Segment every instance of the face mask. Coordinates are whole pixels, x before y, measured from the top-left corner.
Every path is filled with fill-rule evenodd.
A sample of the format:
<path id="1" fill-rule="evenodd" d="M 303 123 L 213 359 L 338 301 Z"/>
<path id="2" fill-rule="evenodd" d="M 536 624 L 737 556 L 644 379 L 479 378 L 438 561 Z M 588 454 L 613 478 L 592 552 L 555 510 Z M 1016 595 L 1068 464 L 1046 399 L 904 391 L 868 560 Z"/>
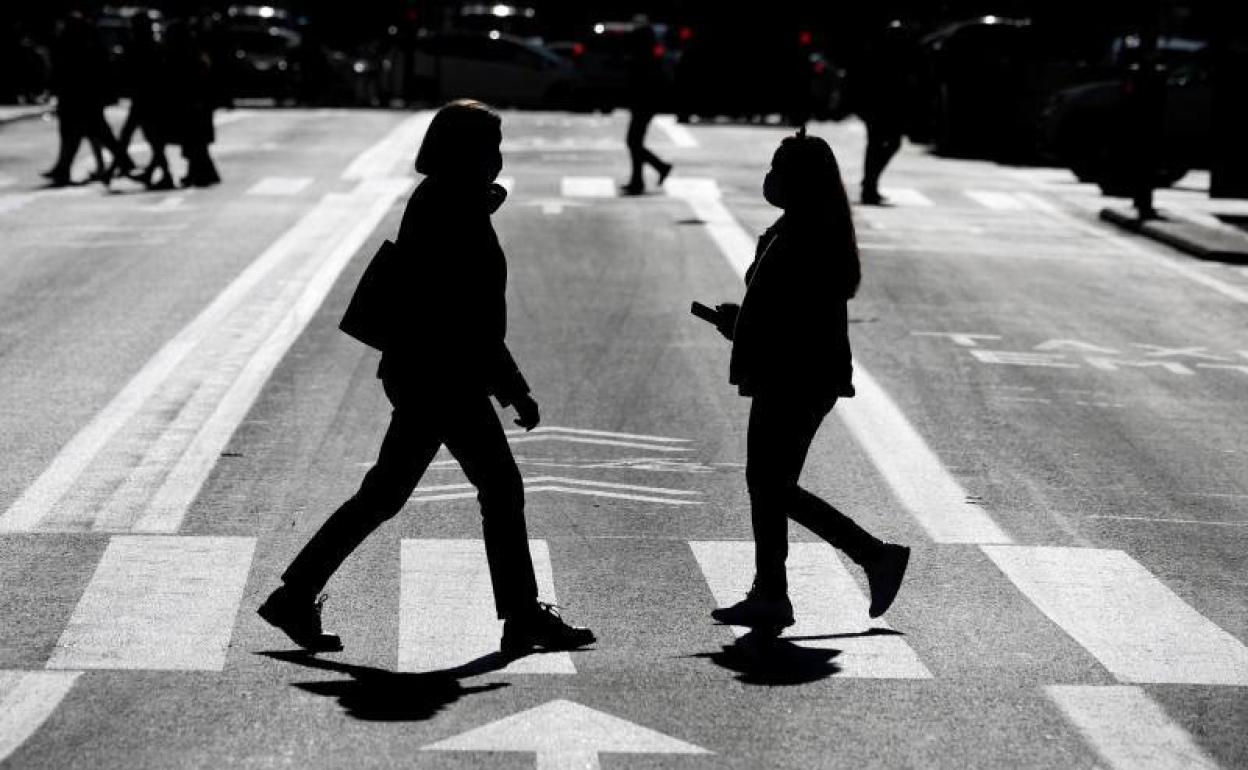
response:
<path id="1" fill-rule="evenodd" d="M 778 176 L 773 169 L 765 177 L 763 187 L 763 194 L 766 201 L 774 206 L 782 209 L 786 206 L 783 195 L 782 186 Z"/>

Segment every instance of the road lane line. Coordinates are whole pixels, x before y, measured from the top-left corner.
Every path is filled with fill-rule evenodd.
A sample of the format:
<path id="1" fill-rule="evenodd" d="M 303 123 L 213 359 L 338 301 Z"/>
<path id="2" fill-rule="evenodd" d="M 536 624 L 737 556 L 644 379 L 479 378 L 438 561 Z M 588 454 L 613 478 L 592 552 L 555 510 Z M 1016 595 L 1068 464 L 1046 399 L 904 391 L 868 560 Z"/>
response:
<path id="1" fill-rule="evenodd" d="M 935 541 L 941 543 L 1008 543 L 1012 540 L 981 507 L 969 503 L 964 489 L 953 477 L 885 391 L 859 362 L 854 362 L 854 382 L 858 395 L 842 402 L 834 412 L 850 431 L 892 490 L 898 501 Z M 694 183 L 669 182 L 669 195 L 686 200 L 707 225 L 709 233 L 738 275 L 743 277 L 753 259 L 754 243 L 723 203 L 713 180 L 699 180 Z"/>
<path id="2" fill-rule="evenodd" d="M 404 672 L 433 671 L 454 668 L 498 651 L 503 622 L 497 618 L 483 540 L 454 540 L 403 539 L 401 545 L 401 568 L 398 670 Z M 513 674 L 576 674 L 571 656 L 566 652 L 531 654 L 512 662 L 501 672 Z M 546 540 L 529 540 L 540 599 L 556 603 L 551 560 Z"/>
<path id="3" fill-rule="evenodd" d="M 76 672 L 20 671 L 0 671 L 0 761 L 4 761 L 39 729 L 57 708 L 69 692 L 80 674 Z"/>
<path id="4" fill-rule="evenodd" d="M 510 429 L 504 432 L 508 435 L 527 435 L 547 433 L 565 433 L 601 437 L 668 443 L 689 443 L 690 439 L 686 439 L 640 434 L 626 433 L 554 426 L 533 428 L 530 432 L 522 429 Z"/>
<path id="5" fill-rule="evenodd" d="M 1161 683 L 1248 686 L 1248 648 L 1183 601 L 1139 563 L 1122 551 L 1066 547 L 980 546 L 989 557 L 1028 599 L 1121 681 L 1132 683 Z"/>
<path id="6" fill-rule="evenodd" d="M 675 146 L 682 148 L 696 148 L 700 146 L 698 141 L 685 125 L 681 125 L 673 115 L 661 115 L 654 117 L 653 124 L 660 129 Z"/>
<path id="7" fill-rule="evenodd" d="M 903 206 L 932 207 L 935 205 L 931 199 L 916 189 L 910 188 L 887 187 L 881 191 L 886 200 L 891 203 Z"/>
<path id="8" fill-rule="evenodd" d="M 933 676 L 901 634 L 888 634 L 893 629 L 883 620 L 870 618 L 868 614 L 869 601 L 829 545 L 818 543 L 790 543 L 788 566 L 789 593 L 793 604 L 796 623 L 785 631 L 782 638 L 790 638 L 802 647 L 841 651 L 831 662 L 840 667 L 839 676 L 856 678 L 929 679 Z M 745 596 L 754 574 L 754 544 L 746 541 L 704 541 L 688 543 L 717 604 L 724 606 L 734 603 Z M 741 637 L 745 630 L 733 626 L 734 633 Z M 867 630 L 877 630 L 874 635 L 861 635 Z"/>
<path id="9" fill-rule="evenodd" d="M 1052 685 L 1045 688 L 1046 693 L 1071 724 L 1075 726 L 1111 770 L 1215 770 L 1219 767 L 1195 742 L 1185 730 L 1169 718 L 1162 709 L 1139 688 L 1132 686 L 1086 686 Z"/>
<path id="10" fill-rule="evenodd" d="M 342 178 L 348 180 L 362 180 L 394 177 L 399 163 L 410 164 L 434 114 L 429 111 L 422 111 L 405 120 L 393 129 L 387 136 L 355 158 L 343 172 Z"/>
<path id="11" fill-rule="evenodd" d="M 253 556 L 256 539 L 243 537 L 120 536 L 112 538 L 46 666 L 50 669 L 222 670 Z"/>
<path id="12" fill-rule="evenodd" d="M 295 196 L 304 191 L 313 184 L 314 179 L 310 177 L 270 177 L 263 178 L 246 191 L 247 196 L 263 196 L 272 197 Z"/>
<path id="13" fill-rule="evenodd" d="M 561 182 L 561 195 L 565 197 L 612 198 L 619 196 L 615 181 L 610 177 L 562 177 Z"/>

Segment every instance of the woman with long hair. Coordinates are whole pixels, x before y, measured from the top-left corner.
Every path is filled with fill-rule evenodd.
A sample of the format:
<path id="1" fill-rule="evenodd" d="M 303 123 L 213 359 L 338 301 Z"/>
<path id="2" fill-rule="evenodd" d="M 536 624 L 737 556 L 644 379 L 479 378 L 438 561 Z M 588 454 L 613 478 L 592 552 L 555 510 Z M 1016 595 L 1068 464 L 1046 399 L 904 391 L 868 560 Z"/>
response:
<path id="1" fill-rule="evenodd" d="M 866 571 L 871 593 L 871 617 L 882 615 L 895 598 L 908 562 L 909 548 L 880 541 L 828 503 L 797 485 L 812 441 L 838 399 L 853 396 L 851 351 L 848 335 L 847 301 L 856 294 L 861 277 L 858 249 L 848 201 L 837 161 L 828 143 L 801 131 L 781 142 L 764 183 L 765 200 L 785 212 L 761 237 L 754 262 L 746 273 L 747 290 L 741 304 L 719 305 L 717 327 L 732 343 L 730 382 L 752 401 L 748 425 L 746 474 L 756 552 L 756 568 L 753 586 L 743 601 L 711 613 L 719 622 L 775 631 L 793 624 L 793 609 L 786 590 L 787 518 L 792 518 L 843 552 Z"/>
<path id="2" fill-rule="evenodd" d="M 489 399 L 516 408 L 517 424 L 529 431 L 539 423 L 539 408 L 505 343 L 507 263 L 490 219 L 507 194 L 495 181 L 502 167 L 500 117 L 482 103 L 461 99 L 442 108 L 433 118 L 416 158 L 416 170 L 426 176 L 407 203 L 397 240 L 398 266 L 391 277 L 394 307 L 377 308 L 378 316 L 392 320 L 394 333 L 386 335 L 378 376 L 394 409 L 378 458 L 354 496 L 333 513 L 282 575 L 283 583 L 259 609 L 260 616 L 310 650 L 341 650 L 340 638 L 322 629 L 318 594 L 341 563 L 376 528 L 401 510 L 441 446 L 445 445 L 479 493 L 486 552 L 498 617 L 504 620 L 502 651 L 520 655 L 532 649 L 572 649 L 595 641 L 593 632 L 566 624 L 551 605 L 539 601 L 525 523 L 523 483 L 498 416 Z"/>

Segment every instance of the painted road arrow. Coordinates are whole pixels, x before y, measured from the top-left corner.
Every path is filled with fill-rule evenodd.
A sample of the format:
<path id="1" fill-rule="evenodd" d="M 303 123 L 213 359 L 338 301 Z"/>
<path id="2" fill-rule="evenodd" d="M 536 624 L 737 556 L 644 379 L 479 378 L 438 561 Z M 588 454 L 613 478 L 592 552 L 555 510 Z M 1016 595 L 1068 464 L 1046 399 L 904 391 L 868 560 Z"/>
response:
<path id="1" fill-rule="evenodd" d="M 599 770 L 599 753 L 650 754 L 710 754 L 705 749 L 670 737 L 653 730 L 570 701 L 559 699 L 424 747 L 423 750 L 536 753 L 536 770 Z"/>

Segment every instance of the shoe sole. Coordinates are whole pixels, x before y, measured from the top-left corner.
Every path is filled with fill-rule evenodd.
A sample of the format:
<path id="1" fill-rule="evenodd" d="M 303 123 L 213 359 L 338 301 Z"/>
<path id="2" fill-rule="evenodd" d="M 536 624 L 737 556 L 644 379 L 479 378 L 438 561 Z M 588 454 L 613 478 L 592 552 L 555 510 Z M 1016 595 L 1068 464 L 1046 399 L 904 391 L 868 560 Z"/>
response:
<path id="1" fill-rule="evenodd" d="M 504 642 L 500 644 L 500 651 L 508 655 L 520 655 L 535 651 L 547 652 L 570 651 L 583 648 L 598 641 L 595 635 L 587 640 L 574 645 L 566 645 L 550 646 L 533 643 L 522 644 Z"/>

